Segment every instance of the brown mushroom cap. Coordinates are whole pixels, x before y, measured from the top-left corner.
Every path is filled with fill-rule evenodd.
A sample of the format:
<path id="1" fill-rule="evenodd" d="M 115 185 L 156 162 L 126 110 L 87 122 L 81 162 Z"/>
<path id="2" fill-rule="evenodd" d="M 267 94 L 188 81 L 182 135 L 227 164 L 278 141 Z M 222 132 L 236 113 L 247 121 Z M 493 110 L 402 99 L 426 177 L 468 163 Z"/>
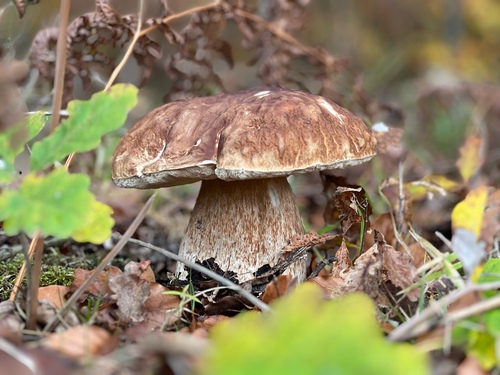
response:
<path id="1" fill-rule="evenodd" d="M 118 145 L 113 157 L 113 181 L 121 187 L 148 188 L 165 187 L 218 178 L 227 181 L 276 177 L 327 169 L 342 168 L 369 160 L 376 154 L 376 140 L 360 119 L 345 109 L 325 98 L 300 91 L 266 87 L 231 93 L 172 102 L 150 112 L 131 128 Z"/>

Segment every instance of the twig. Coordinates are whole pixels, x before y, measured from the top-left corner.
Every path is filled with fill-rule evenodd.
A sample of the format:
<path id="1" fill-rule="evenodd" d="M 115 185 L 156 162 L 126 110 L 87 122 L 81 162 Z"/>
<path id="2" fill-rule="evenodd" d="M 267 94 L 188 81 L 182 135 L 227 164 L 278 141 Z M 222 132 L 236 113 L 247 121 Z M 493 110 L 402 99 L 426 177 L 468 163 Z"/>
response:
<path id="1" fill-rule="evenodd" d="M 157 193 L 154 193 L 145 204 L 119 241 L 107 255 L 93 271 L 89 278 L 85 280 L 82 284 L 66 302 L 59 312 L 59 315 L 51 319 L 44 329 L 45 332 L 53 330 L 58 320 L 66 314 L 78 299 L 87 289 L 89 285 L 93 283 L 109 263 L 121 250 L 126 244 L 129 239 L 134 233 L 144 218 L 147 212 L 151 206 Z"/>
<path id="2" fill-rule="evenodd" d="M 105 91 L 109 89 L 113 83 L 131 55 L 135 46 L 135 45 L 140 37 L 140 31 L 142 27 L 143 4 L 143 0 L 141 0 L 139 4 L 138 20 L 136 32 L 134 34 L 133 38 L 128 47 L 125 54 L 118 65 L 113 71 L 104 89 Z"/>
<path id="3" fill-rule="evenodd" d="M 142 246 L 158 252 L 173 260 L 183 263 L 188 267 L 200 272 L 215 280 L 240 294 L 250 302 L 263 311 L 270 311 L 271 309 L 269 306 L 246 290 L 242 288 L 238 285 L 199 264 L 194 263 L 164 249 L 142 241 L 136 239 L 128 238 L 129 242 L 138 244 Z M 120 234 L 114 234 L 113 237 L 124 239 Z"/>
<path id="4" fill-rule="evenodd" d="M 32 257 L 38 245 L 38 243 L 41 239 L 36 235 L 32 240 L 29 247 L 28 251 L 20 270 L 19 271 L 15 281 L 10 295 L 9 300 L 14 301 L 19 290 L 25 275 L 26 275 L 27 266 L 28 262 Z"/>
<path id="5" fill-rule="evenodd" d="M 393 341 L 402 341 L 414 338 L 432 329 L 435 325 L 439 323 L 439 318 L 446 322 L 446 318 L 443 319 L 444 310 L 451 304 L 461 298 L 470 293 L 492 290 L 500 288 L 500 282 L 490 282 L 492 283 L 474 284 L 468 285 L 461 289 L 456 290 L 447 295 L 429 306 L 419 314 L 402 324 L 393 331 L 389 333 L 388 338 Z"/>
<path id="6" fill-rule="evenodd" d="M 276 27 L 257 15 L 245 11 L 240 9 L 235 10 L 235 14 L 248 19 L 256 23 L 260 24 L 266 29 L 280 39 L 296 47 L 304 52 L 304 54 L 308 55 L 314 58 L 326 66 L 332 66 L 335 62 L 334 58 L 329 59 L 324 57 L 317 48 L 307 46 L 303 44 L 292 36 L 286 32 Z"/>
<path id="7" fill-rule="evenodd" d="M 206 5 L 195 7 L 179 13 L 172 15 L 166 17 L 162 19 L 161 24 L 165 24 L 170 22 L 176 19 L 181 18 L 194 13 L 203 11 L 208 10 L 220 5 L 220 0 L 217 0 L 212 3 Z M 139 33 L 139 37 L 143 36 L 159 27 L 159 24 L 155 24 L 143 30 Z"/>
<path id="8" fill-rule="evenodd" d="M 36 330 L 38 301 L 38 290 L 40 285 L 40 281 L 42 264 L 42 260 L 44 248 L 44 242 L 43 244 L 44 237 L 38 232 L 36 232 L 32 241 L 32 244 L 34 248 L 34 262 L 31 268 L 31 272 L 27 275 L 31 276 L 28 279 L 28 306 L 27 329 L 32 330 Z M 29 262 L 29 257 L 25 263 Z"/>
<path id="9" fill-rule="evenodd" d="M 322 269 L 324 269 L 327 265 L 331 265 L 334 262 L 338 260 L 335 256 L 330 256 L 325 258 L 322 261 L 316 265 L 316 267 L 307 278 L 308 280 L 318 276 Z"/>

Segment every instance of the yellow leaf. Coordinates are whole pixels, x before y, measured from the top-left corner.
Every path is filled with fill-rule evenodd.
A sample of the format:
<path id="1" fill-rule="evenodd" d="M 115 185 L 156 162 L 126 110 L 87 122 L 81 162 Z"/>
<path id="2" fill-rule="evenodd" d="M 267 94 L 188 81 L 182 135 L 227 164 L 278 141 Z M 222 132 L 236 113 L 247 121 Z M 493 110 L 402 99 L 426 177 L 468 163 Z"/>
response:
<path id="1" fill-rule="evenodd" d="M 465 199 L 456 205 L 452 212 L 452 226 L 453 230 L 460 228 L 468 229 L 474 233 L 478 240 L 481 231 L 484 213 L 489 191 L 489 187 L 483 186 L 470 191 L 467 195 Z"/>
<path id="2" fill-rule="evenodd" d="M 467 138 L 464 144 L 460 149 L 460 157 L 457 161 L 457 166 L 459 170 L 464 182 L 467 183 L 470 179 L 481 167 L 484 162 L 483 151 L 483 141 L 480 137 L 472 136 Z"/>
<path id="3" fill-rule="evenodd" d="M 70 235 L 76 242 L 89 242 L 97 244 L 103 243 L 111 237 L 111 231 L 115 221 L 111 218 L 112 210 L 108 205 L 94 200 L 90 209 L 91 214 L 84 224 Z"/>

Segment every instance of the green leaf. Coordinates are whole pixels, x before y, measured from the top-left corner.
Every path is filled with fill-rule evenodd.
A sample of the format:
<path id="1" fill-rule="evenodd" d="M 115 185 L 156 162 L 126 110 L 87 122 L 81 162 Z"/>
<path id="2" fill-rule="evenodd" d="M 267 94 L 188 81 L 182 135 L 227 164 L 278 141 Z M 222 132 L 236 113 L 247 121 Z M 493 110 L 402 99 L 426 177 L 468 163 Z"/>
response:
<path id="1" fill-rule="evenodd" d="M 27 117 L 25 121 L 11 127 L 2 133 L 0 133 L 0 184 L 7 184 L 13 181 L 17 176 L 17 172 L 14 166 L 14 158 L 23 151 L 25 144 L 39 133 L 45 124 L 45 114 L 42 112 L 38 112 Z"/>
<path id="2" fill-rule="evenodd" d="M 239 375 L 322 374 L 428 374 L 427 357 L 415 348 L 407 344 L 395 344 L 386 341 L 374 317 L 375 305 L 366 295 L 354 294 L 330 301 L 324 301 L 320 290 L 312 283 L 301 284 L 290 296 L 282 297 L 273 305 L 274 311 L 267 313 L 248 312 L 244 313 L 229 321 L 222 322 L 211 331 L 212 345 L 205 361 L 200 366 L 199 374 Z"/>
<path id="3" fill-rule="evenodd" d="M 500 258 L 490 258 L 484 265 L 482 269 L 481 275 L 479 277 L 478 282 L 481 283 L 495 282 L 500 281 Z"/>
<path id="4" fill-rule="evenodd" d="M 50 235 L 62 238 L 72 236 L 75 232 L 80 241 L 105 240 L 110 237 L 100 232 L 110 233 L 109 219 L 104 218 L 110 215 L 111 210 L 105 211 L 100 205 L 96 203 L 95 198 L 89 190 L 90 180 L 88 176 L 83 174 L 70 174 L 63 168 L 59 168 L 44 176 L 39 176 L 32 173 L 26 176 L 17 190 L 4 190 L 0 195 L 0 221 L 4 221 L 4 230 L 9 235 L 15 235 L 22 231 L 31 236 L 37 231 L 46 236 Z M 90 226 L 97 234 L 90 234 L 84 230 Z M 92 227 L 103 224 L 104 228 Z"/>
<path id="5" fill-rule="evenodd" d="M 497 363 L 497 359 L 495 351 L 495 338 L 487 333 L 476 331 L 470 331 L 469 337 L 469 341 L 467 345 L 467 354 L 474 356 L 479 362 L 484 369 L 489 370 L 493 368 Z"/>
<path id="6" fill-rule="evenodd" d="M 132 85 L 118 84 L 111 87 L 109 91 L 102 91 L 95 94 L 87 101 L 74 100 L 69 103 L 67 109 L 69 118 L 61 123 L 51 135 L 34 144 L 32 151 L 31 166 L 33 170 L 43 170 L 46 166 L 62 159 L 72 153 L 89 151 L 98 145 L 102 136 L 122 126 L 126 119 L 128 111 L 136 105 L 138 89 Z"/>

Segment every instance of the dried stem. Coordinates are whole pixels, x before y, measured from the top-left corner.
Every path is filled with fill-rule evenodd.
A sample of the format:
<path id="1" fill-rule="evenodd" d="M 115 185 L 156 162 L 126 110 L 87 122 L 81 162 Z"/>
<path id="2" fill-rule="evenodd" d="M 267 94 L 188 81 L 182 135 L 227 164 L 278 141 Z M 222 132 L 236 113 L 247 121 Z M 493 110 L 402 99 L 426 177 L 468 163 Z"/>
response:
<path id="1" fill-rule="evenodd" d="M 44 248 L 44 239 L 38 231 L 31 242 L 30 249 L 33 247 L 34 257 L 34 263 L 29 274 L 28 303 L 28 308 L 27 329 L 32 330 L 36 330 L 37 319 L 38 297 L 38 290 L 40 285 L 40 281 L 42 264 L 42 260 Z M 25 265 L 29 260 L 30 259 L 25 259 Z"/>
<path id="2" fill-rule="evenodd" d="M 172 21 L 186 16 L 194 13 L 203 11 L 211 9 L 219 5 L 221 0 L 217 0 L 212 3 L 202 6 L 195 7 L 179 13 L 165 17 L 160 23 L 165 24 Z M 140 37 L 145 35 L 150 32 L 158 28 L 160 26 L 157 24 L 155 24 L 141 31 L 138 36 Z"/>

